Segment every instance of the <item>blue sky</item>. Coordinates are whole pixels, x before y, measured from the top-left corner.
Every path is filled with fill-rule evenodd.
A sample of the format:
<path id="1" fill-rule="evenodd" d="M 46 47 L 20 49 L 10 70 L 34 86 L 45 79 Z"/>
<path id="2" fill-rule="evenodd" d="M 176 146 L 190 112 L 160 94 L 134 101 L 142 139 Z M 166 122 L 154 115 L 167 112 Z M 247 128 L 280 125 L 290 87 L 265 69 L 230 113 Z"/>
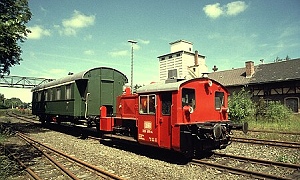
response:
<path id="1" fill-rule="evenodd" d="M 52 78 L 60 78 L 65 76 L 70 72 L 77 73 L 94 67 L 103 66 L 113 67 L 125 73 L 130 80 L 130 61 L 131 45 L 126 41 L 132 39 L 138 42 L 134 49 L 134 84 L 146 84 L 150 82 L 159 80 L 158 63 L 157 57 L 170 52 L 170 42 L 183 39 L 193 43 L 193 49 L 206 56 L 206 61 L 209 71 L 215 65 L 221 70 L 244 67 L 245 61 L 252 60 L 258 65 L 260 59 L 264 59 L 265 63 L 272 63 L 277 56 L 284 59 L 287 55 L 291 58 L 300 58 L 300 0 L 271 0 L 227 1 L 195 0 L 130 0 L 126 1 L 118 0 L 103 1 L 95 0 L 84 1 L 78 0 L 69 1 L 65 0 L 29 0 L 29 6 L 33 15 L 31 20 L 27 25 L 32 32 L 21 46 L 23 51 L 21 64 L 11 68 L 11 75 Z M 31 90 L 0 88 L 0 92 L 7 98 L 17 97 L 26 102 L 31 102 Z"/>

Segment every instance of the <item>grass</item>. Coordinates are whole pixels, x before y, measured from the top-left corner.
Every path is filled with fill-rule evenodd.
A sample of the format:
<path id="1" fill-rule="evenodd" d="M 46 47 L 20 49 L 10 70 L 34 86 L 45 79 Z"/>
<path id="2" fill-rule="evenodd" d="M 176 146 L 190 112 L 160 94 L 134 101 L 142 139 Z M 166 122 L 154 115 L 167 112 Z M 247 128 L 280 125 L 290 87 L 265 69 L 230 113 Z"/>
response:
<path id="1" fill-rule="evenodd" d="M 255 119 L 251 119 L 248 121 L 249 125 L 249 129 L 262 130 L 280 131 L 287 132 L 300 132 L 300 114 L 296 114 L 291 116 L 293 117 L 290 119 L 280 120 L 282 121 L 276 122 L 264 121 L 260 119 L 256 120 Z"/>

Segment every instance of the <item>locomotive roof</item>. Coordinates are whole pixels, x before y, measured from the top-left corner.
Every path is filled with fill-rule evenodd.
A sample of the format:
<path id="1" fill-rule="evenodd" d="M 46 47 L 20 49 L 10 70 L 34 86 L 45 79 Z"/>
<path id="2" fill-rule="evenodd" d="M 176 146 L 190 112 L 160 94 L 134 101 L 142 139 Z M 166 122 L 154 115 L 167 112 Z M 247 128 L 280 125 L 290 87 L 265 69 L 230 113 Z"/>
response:
<path id="1" fill-rule="evenodd" d="M 43 84 L 39 85 L 31 89 L 32 92 L 40 90 L 47 89 L 60 86 L 63 85 L 69 84 L 75 82 L 75 80 L 83 79 L 87 79 L 89 78 L 84 78 L 85 74 L 93 70 L 100 69 L 110 69 L 118 72 L 126 77 L 123 73 L 115 69 L 108 67 L 98 67 L 94 68 L 84 71 L 71 75 L 67 76 L 63 78 L 59 79 Z"/>
<path id="2" fill-rule="evenodd" d="M 212 79 L 206 78 L 196 78 L 194 79 L 184 80 L 176 82 L 170 83 L 160 82 L 147 85 L 143 86 L 136 90 L 138 94 L 145 93 L 161 92 L 170 91 L 175 91 L 179 90 L 180 86 L 185 83 L 192 81 L 199 80 L 203 81 L 207 80 L 211 80 L 211 81 L 220 85 L 223 87 L 221 84 L 216 81 Z"/>

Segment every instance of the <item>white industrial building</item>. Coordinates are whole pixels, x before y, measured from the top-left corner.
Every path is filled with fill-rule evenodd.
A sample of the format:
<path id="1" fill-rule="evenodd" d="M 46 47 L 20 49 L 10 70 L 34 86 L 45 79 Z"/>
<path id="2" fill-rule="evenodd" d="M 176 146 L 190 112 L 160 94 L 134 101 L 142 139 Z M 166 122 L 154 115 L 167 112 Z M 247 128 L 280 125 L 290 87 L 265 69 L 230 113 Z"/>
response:
<path id="1" fill-rule="evenodd" d="M 159 59 L 159 65 L 160 81 L 166 80 L 169 79 L 189 79 L 199 77 L 201 77 L 203 73 L 207 73 L 208 69 L 205 63 L 205 56 L 198 54 L 198 51 L 193 52 L 193 43 L 190 42 L 185 40 L 177 40 L 179 41 L 172 42 L 170 43 L 171 47 L 171 52 L 167 54 L 158 57 Z"/>

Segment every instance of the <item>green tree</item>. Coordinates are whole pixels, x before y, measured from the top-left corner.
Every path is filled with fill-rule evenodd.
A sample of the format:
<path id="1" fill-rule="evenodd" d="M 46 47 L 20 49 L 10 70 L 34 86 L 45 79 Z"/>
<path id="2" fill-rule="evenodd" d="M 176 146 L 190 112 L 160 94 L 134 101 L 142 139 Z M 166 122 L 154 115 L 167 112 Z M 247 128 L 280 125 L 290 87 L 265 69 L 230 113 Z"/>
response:
<path id="1" fill-rule="evenodd" d="M 31 19 L 31 13 L 28 4 L 28 0 L 0 0 L 0 21 L 1 19 L 0 26 L 0 58 L 1 62 L 0 67 L 0 75 L 9 74 L 9 68 L 15 64 L 19 64 L 22 59 L 21 56 L 22 50 L 21 50 L 19 42 L 22 43 L 25 41 L 27 36 L 30 31 L 26 28 L 25 24 Z"/>
<path id="2" fill-rule="evenodd" d="M 19 98 L 12 98 L 10 99 L 6 99 L 5 102 L 5 106 L 9 108 L 12 107 L 14 108 L 17 107 L 21 106 L 23 103 Z"/>
<path id="3" fill-rule="evenodd" d="M 243 88 L 240 92 L 236 93 L 237 92 L 233 92 L 233 93 L 229 98 L 228 107 L 229 105 L 229 117 L 232 121 L 236 122 L 240 122 L 248 117 L 254 116 L 254 104 L 251 99 L 250 93 L 248 92 Z"/>
<path id="4" fill-rule="evenodd" d="M 6 107 L 4 103 L 5 103 L 5 101 L 4 94 L 1 94 L 0 92 L 0 109 L 5 109 Z"/>

